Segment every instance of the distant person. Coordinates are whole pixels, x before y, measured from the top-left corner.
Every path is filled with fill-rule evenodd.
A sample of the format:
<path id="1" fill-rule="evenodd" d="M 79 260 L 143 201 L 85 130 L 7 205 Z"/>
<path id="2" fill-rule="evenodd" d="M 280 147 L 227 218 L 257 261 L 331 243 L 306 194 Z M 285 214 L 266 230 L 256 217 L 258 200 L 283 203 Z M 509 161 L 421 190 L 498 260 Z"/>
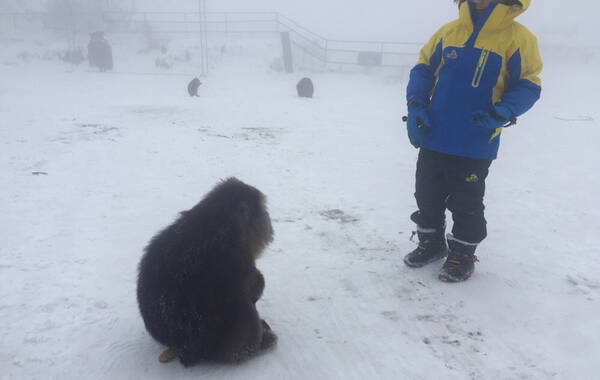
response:
<path id="1" fill-rule="evenodd" d="M 102 71 L 112 70 L 113 66 L 112 48 L 111 47 L 104 37 L 104 32 L 93 32 L 90 37 L 90 41 L 88 44 L 88 59 L 90 66 L 99 68 L 101 72 Z"/>
<path id="2" fill-rule="evenodd" d="M 535 36 L 514 19 L 529 8 L 531 0 L 455 0 L 459 5 L 459 18 L 443 26 L 421 50 L 418 63 L 411 71 L 407 91 L 408 116 L 407 121 L 408 136 L 412 145 L 420 149 L 416 169 L 416 198 L 418 210 L 411 215 L 411 220 L 417 224 L 419 246 L 404 257 L 404 263 L 410 267 L 419 267 L 447 257 L 439 274 L 439 279 L 448 282 L 466 281 L 474 271 L 476 247 L 487 235 L 484 205 L 485 180 L 491 163 L 497 156 L 501 132 L 504 126 L 515 123 L 517 117 L 529 110 L 540 97 L 541 82 L 538 76 L 543 68 Z M 452 213 L 453 223 L 452 233 L 445 236 L 445 209 Z"/>

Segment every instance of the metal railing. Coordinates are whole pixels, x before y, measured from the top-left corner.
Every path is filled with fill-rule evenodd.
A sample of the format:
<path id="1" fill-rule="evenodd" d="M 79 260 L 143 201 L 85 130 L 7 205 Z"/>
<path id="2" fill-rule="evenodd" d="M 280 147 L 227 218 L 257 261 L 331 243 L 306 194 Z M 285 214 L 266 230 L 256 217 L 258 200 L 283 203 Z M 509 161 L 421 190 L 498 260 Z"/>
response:
<path id="1" fill-rule="evenodd" d="M 416 60 L 421 43 L 390 41 L 361 41 L 329 39 L 301 25 L 289 17 L 277 12 L 205 12 L 205 31 L 210 34 L 220 33 L 229 34 L 271 34 L 285 31 L 290 33 L 292 43 L 301 53 L 325 65 L 347 65 L 393 67 L 401 67 L 412 66 Z M 30 12 L 26 13 L 0 13 L 0 25 L 8 25 L 18 29 L 19 25 L 36 23 L 44 28 L 74 32 L 89 32 L 93 30 L 103 30 L 110 33 L 142 33 L 150 27 L 154 33 L 171 34 L 200 34 L 200 14 L 195 12 L 109 12 L 77 14 L 78 22 L 68 25 L 63 22 L 54 22 L 48 13 L 41 12 Z"/>

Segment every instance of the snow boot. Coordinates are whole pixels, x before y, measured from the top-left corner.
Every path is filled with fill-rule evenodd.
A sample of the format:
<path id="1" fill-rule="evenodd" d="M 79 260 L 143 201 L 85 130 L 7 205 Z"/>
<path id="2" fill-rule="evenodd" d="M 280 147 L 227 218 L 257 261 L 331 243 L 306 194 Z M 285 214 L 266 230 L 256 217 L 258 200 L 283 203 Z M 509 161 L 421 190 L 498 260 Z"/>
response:
<path id="1" fill-rule="evenodd" d="M 444 227 L 437 229 L 425 229 L 418 226 L 417 233 L 419 240 L 418 247 L 409 253 L 404 258 L 404 263 L 408 266 L 414 268 L 419 268 L 438 260 L 442 259 L 448 255 L 448 249 L 444 235 Z"/>
<path id="2" fill-rule="evenodd" d="M 447 259 L 441 269 L 438 277 L 441 281 L 454 283 L 465 281 L 471 276 L 474 271 L 475 262 L 478 261 L 475 252 L 477 244 L 465 242 L 457 239 L 451 234 L 448 234 L 447 237 L 449 249 L 449 253 Z"/>

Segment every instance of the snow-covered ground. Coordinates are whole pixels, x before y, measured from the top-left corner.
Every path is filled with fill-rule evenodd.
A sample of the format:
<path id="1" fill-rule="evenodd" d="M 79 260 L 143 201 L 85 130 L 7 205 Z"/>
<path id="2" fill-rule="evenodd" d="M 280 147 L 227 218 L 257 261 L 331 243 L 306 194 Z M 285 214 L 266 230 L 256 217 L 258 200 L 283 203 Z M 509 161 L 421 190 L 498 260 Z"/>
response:
<path id="1" fill-rule="evenodd" d="M 165 378 L 246 379 L 597 379 L 600 372 L 600 222 L 598 161 L 599 120 L 596 91 L 600 86 L 597 64 L 558 64 L 547 58 L 543 79 L 543 98 L 531 112 L 503 134 L 499 159 L 492 166 L 486 197 L 489 236 L 478 249 L 480 261 L 470 282 L 452 285 L 437 281 L 438 263 L 416 271 L 403 266 L 402 256 L 415 247 L 409 238 L 414 227 L 408 217 L 414 209 L 413 184 L 417 151 L 409 145 L 403 123 L 405 74 L 313 73 L 317 95 L 312 101 L 295 97 L 295 84 L 304 73 L 288 75 L 269 70 L 271 60 L 234 54 L 225 56 L 203 82 L 200 98 L 188 98 L 185 89 L 190 76 L 162 75 L 102 74 L 53 62 L 34 60 L 16 65 L 11 58 L 0 64 L 0 379 L 158 379 Z M 266 290 L 257 308 L 280 337 L 277 349 L 238 366 L 208 364 L 185 368 L 178 363 L 158 364 L 157 357 L 163 348 L 148 336 L 137 308 L 135 293 L 137 264 L 150 237 L 197 201 L 221 179 L 233 175 L 266 193 L 277 238 L 257 264 L 266 277 Z"/>

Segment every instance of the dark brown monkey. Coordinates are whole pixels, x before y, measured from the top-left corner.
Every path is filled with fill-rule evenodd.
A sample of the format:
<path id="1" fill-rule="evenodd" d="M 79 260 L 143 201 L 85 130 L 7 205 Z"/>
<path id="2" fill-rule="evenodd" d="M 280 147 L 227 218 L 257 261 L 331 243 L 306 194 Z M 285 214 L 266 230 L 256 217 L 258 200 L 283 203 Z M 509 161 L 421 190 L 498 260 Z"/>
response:
<path id="1" fill-rule="evenodd" d="M 103 32 L 98 31 L 92 33 L 88 45 L 88 59 L 90 66 L 97 67 L 102 71 L 113 70 L 113 59 L 111 46 L 105 38 Z"/>
<path id="2" fill-rule="evenodd" d="M 266 198 L 259 190 L 232 177 L 219 183 L 194 208 L 183 212 L 175 222 L 154 236 L 146 248 L 140 263 L 137 287 L 137 299 L 146 328 L 153 338 L 169 348 L 159 359 L 164 362 L 177 356 L 185 367 L 203 361 L 240 362 L 275 344 L 277 337 L 260 317 L 254 304 L 261 296 L 265 285 L 263 276 L 255 265 L 255 260 L 273 239 L 273 231 L 269 215 L 266 208 Z"/>
<path id="3" fill-rule="evenodd" d="M 192 97 L 198 97 L 198 89 L 202 84 L 198 78 L 193 78 L 189 83 L 187 88 L 188 90 L 189 95 Z"/>
<path id="4" fill-rule="evenodd" d="M 296 87 L 297 89 L 298 96 L 301 97 L 312 98 L 314 93 L 314 86 L 312 81 L 310 78 L 304 77 L 298 83 Z"/>

